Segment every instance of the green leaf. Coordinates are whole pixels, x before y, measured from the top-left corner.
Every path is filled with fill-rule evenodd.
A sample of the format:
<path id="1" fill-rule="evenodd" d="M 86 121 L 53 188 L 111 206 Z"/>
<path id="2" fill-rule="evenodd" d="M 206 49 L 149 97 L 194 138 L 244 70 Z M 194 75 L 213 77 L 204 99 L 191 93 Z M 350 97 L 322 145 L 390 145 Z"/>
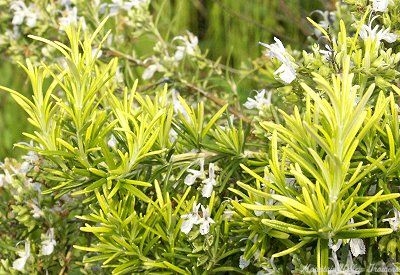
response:
<path id="1" fill-rule="evenodd" d="M 123 184 L 123 188 L 124 188 L 128 191 L 134 196 L 138 198 L 144 202 L 147 203 L 149 203 L 153 201 L 141 191 L 135 187 L 131 185 L 125 184 Z"/>
<path id="2" fill-rule="evenodd" d="M 340 239 L 349 239 L 360 238 L 360 239 L 376 237 L 385 235 L 390 234 L 394 231 L 393 230 L 389 228 L 375 228 L 371 229 L 366 229 L 348 230 L 344 230 L 339 232 L 335 234 L 335 238 L 336 237 Z"/>
<path id="3" fill-rule="evenodd" d="M 202 138 L 203 139 L 206 135 L 210 129 L 214 124 L 221 116 L 223 112 L 227 109 L 228 105 L 229 104 L 227 104 L 223 106 L 210 120 L 202 130 L 201 136 Z"/>
<path id="4" fill-rule="evenodd" d="M 305 245 L 309 243 L 314 239 L 310 238 L 309 239 L 305 239 L 300 242 L 292 247 L 278 253 L 275 253 L 271 256 L 271 261 L 272 259 L 272 258 L 276 258 L 284 256 L 294 252 L 299 249 Z"/>
<path id="5" fill-rule="evenodd" d="M 315 210 L 291 198 L 280 195 L 274 194 L 270 194 L 271 198 L 275 200 L 280 201 L 283 205 L 287 205 L 292 207 L 296 209 L 298 212 L 302 213 L 315 221 L 319 224 L 321 224 L 321 222 L 320 218 L 315 211 Z"/>
<path id="6" fill-rule="evenodd" d="M 305 227 L 299 226 L 281 221 L 278 220 L 262 219 L 261 222 L 266 225 L 282 232 L 294 234 L 302 236 L 303 235 L 312 235 L 316 236 L 317 235 L 317 231 L 313 230 L 310 229 Z"/>

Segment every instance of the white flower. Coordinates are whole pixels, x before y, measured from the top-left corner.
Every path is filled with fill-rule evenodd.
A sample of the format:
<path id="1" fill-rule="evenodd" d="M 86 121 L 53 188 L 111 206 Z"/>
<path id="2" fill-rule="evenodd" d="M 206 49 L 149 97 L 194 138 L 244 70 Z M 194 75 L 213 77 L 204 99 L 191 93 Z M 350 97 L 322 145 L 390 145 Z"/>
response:
<path id="1" fill-rule="evenodd" d="M 4 173 L 6 174 L 0 174 L 0 187 L 4 186 L 6 184 L 10 184 L 12 181 L 12 176 L 9 172 L 8 170 L 4 170 Z"/>
<path id="2" fill-rule="evenodd" d="M 202 158 L 199 160 L 200 164 L 200 170 L 189 169 L 187 170 L 190 174 L 187 175 L 184 180 L 184 183 L 189 186 L 193 185 L 193 184 L 197 178 L 201 177 L 204 173 L 204 159 Z"/>
<path id="3" fill-rule="evenodd" d="M 232 219 L 232 218 L 235 213 L 235 211 L 226 209 L 225 211 L 224 209 L 223 218 L 227 220 L 228 220 L 228 221 Z"/>
<path id="4" fill-rule="evenodd" d="M 245 260 L 244 255 L 241 255 L 239 259 L 239 267 L 240 269 L 244 269 L 249 266 L 250 262 L 251 261 Z"/>
<path id="5" fill-rule="evenodd" d="M 5 175 L 4 174 L 0 174 L 0 187 L 3 187 L 5 182 L 6 182 L 5 177 Z"/>
<path id="6" fill-rule="evenodd" d="M 400 211 L 399 211 L 396 209 L 394 209 L 394 217 L 381 220 L 384 222 L 389 222 L 389 224 L 392 230 L 394 231 L 398 231 L 400 227 Z"/>
<path id="7" fill-rule="evenodd" d="M 203 205 L 201 205 L 202 213 L 202 217 L 198 220 L 198 224 L 200 224 L 200 230 L 199 230 L 201 235 L 205 235 L 209 233 L 210 224 L 215 223 L 214 221 L 210 216 L 208 207 L 206 208 L 205 209 Z"/>
<path id="8" fill-rule="evenodd" d="M 183 46 L 177 46 L 177 49 L 174 55 L 174 59 L 177 61 L 179 61 L 183 59 L 185 54 L 185 47 Z"/>
<path id="9" fill-rule="evenodd" d="M 214 163 L 210 163 L 209 166 L 209 173 L 208 178 L 207 178 L 201 182 L 205 183 L 205 185 L 203 187 L 202 192 L 202 196 L 207 198 L 211 197 L 212 192 L 213 190 L 213 186 L 217 185 L 216 184 L 215 175 Z"/>
<path id="10" fill-rule="evenodd" d="M 249 97 L 243 106 L 247 108 L 248 109 L 252 109 L 257 108 L 255 109 L 261 110 L 265 107 L 269 107 L 271 105 L 271 101 L 272 93 L 271 91 L 268 92 L 266 96 L 265 95 L 267 91 L 264 89 L 260 91 L 257 91 L 257 93 L 254 99 Z"/>
<path id="11" fill-rule="evenodd" d="M 330 238 L 328 245 L 328 246 L 333 252 L 337 252 L 339 250 L 342 243 L 342 241 L 340 238 L 335 245 L 331 239 Z"/>
<path id="12" fill-rule="evenodd" d="M 123 83 L 124 81 L 124 75 L 122 71 L 121 72 L 121 68 L 122 67 L 118 66 L 116 71 L 115 74 L 115 79 L 117 83 Z"/>
<path id="13" fill-rule="evenodd" d="M 14 13 L 12 24 L 16 26 L 17 25 L 22 25 L 24 21 L 28 27 L 33 28 L 36 24 L 37 18 L 38 20 L 38 15 L 36 11 L 36 8 L 34 4 L 30 4 L 28 8 L 24 1 L 18 0 L 20 1 L 12 1 L 10 7 L 10 8 Z"/>
<path id="14" fill-rule="evenodd" d="M 374 17 L 369 23 L 368 25 L 363 25 L 360 30 L 360 36 L 363 40 L 367 40 L 368 39 L 375 40 L 377 44 L 378 43 L 382 40 L 384 40 L 389 43 L 394 43 L 397 39 L 397 35 L 393 33 L 390 33 L 389 29 L 385 29 L 383 26 L 379 31 L 379 25 L 376 25 L 373 29 L 372 27 L 372 23 L 376 17 Z"/>
<path id="15" fill-rule="evenodd" d="M 182 215 L 181 218 L 185 220 L 182 224 L 181 227 L 181 231 L 186 234 L 188 234 L 191 230 L 195 224 L 199 224 L 200 216 L 198 212 L 201 205 L 200 203 L 196 205 L 196 202 L 194 202 L 192 210 L 192 212 L 188 214 Z"/>
<path id="16" fill-rule="evenodd" d="M 178 97 L 179 97 L 179 93 L 176 89 L 172 89 L 171 91 L 172 97 L 172 101 L 175 115 L 181 113 L 187 121 L 188 119 L 189 121 L 189 116 L 186 110 L 179 100 Z"/>
<path id="17" fill-rule="evenodd" d="M 177 140 L 178 136 L 178 134 L 172 127 L 169 131 L 169 140 L 172 144 L 173 143 Z"/>
<path id="18" fill-rule="evenodd" d="M 110 148 L 114 148 L 115 149 L 117 145 L 118 142 L 114 135 L 111 135 L 111 136 L 107 142 L 107 144 Z"/>
<path id="19" fill-rule="evenodd" d="M 289 65 L 289 63 L 283 63 L 274 73 L 274 74 L 279 76 L 284 83 L 289 84 L 296 78 L 296 72 L 293 66 Z"/>
<path id="20" fill-rule="evenodd" d="M 24 269 L 26 262 L 30 256 L 30 244 L 29 240 L 26 240 L 25 243 L 25 250 L 23 251 L 18 251 L 17 254 L 21 257 L 13 261 L 13 267 L 14 269 L 22 272 Z"/>
<path id="21" fill-rule="evenodd" d="M 372 6 L 372 10 L 375 12 L 386 12 L 388 7 L 389 3 L 392 3 L 392 1 L 386 0 L 373 0 Z"/>
<path id="22" fill-rule="evenodd" d="M 350 244 L 349 242 L 351 252 L 354 257 L 365 254 L 366 250 L 363 240 L 358 238 L 354 238 L 356 239 L 350 239 Z M 354 220 L 352 217 L 347 224 L 354 224 Z M 354 226 L 352 229 L 355 230 Z"/>
<path id="23" fill-rule="evenodd" d="M 91 53 L 92 57 L 92 58 L 97 59 L 101 57 L 103 53 L 101 49 L 95 48 L 93 48 Z"/>
<path id="24" fill-rule="evenodd" d="M 109 16 L 114 16 L 118 14 L 121 10 L 129 11 L 130 10 L 134 7 L 138 7 L 142 4 L 146 2 L 148 0 L 133 0 L 129 1 L 117 0 L 112 0 L 112 3 L 108 4 L 102 4 L 100 8 L 100 11 L 101 9 L 104 13 L 104 10 L 107 6 L 109 9 Z"/>
<path id="25" fill-rule="evenodd" d="M 196 55 L 195 54 L 198 49 L 198 37 L 189 32 L 187 32 L 187 36 L 178 36 L 173 39 L 174 42 L 174 40 L 178 40 L 183 41 L 184 46 L 177 46 L 177 49 L 174 55 L 174 57 L 175 61 L 179 61 L 183 59 L 186 54 L 192 56 Z"/>
<path id="26" fill-rule="evenodd" d="M 164 67 L 161 64 L 157 63 L 156 64 L 152 64 L 150 65 L 143 71 L 142 78 L 145 80 L 151 79 L 154 76 L 155 72 L 160 72 L 164 71 Z"/>
<path id="27" fill-rule="evenodd" d="M 181 231 L 186 234 L 188 234 L 192 229 L 194 225 L 200 225 L 200 226 L 199 230 L 201 235 L 205 235 L 209 233 L 210 224 L 214 223 L 214 220 L 210 217 L 209 210 L 209 209 L 200 204 L 201 203 L 197 204 L 194 201 L 192 212 L 181 216 L 182 219 L 185 219 L 181 226 Z M 202 212 L 202 216 L 199 215 L 199 210 L 201 206 Z"/>
<path id="28" fill-rule="evenodd" d="M 336 15 L 334 12 L 330 11 L 323 11 L 317 10 L 312 13 L 320 14 L 322 20 L 318 21 L 318 25 L 321 26 L 325 30 L 333 24 L 336 19 Z M 316 28 L 315 27 L 314 32 L 317 37 L 321 36 L 322 33 Z"/>
<path id="29" fill-rule="evenodd" d="M 31 213 L 34 215 L 31 215 L 35 218 L 39 218 L 44 215 L 43 211 L 35 204 L 37 203 L 28 203 L 28 205 L 32 208 Z"/>
<path id="30" fill-rule="evenodd" d="M 264 211 L 260 210 L 254 210 L 254 214 L 258 217 L 262 215 L 263 215 Z M 263 205 L 261 203 L 257 202 L 254 203 L 257 205 Z"/>
<path id="31" fill-rule="evenodd" d="M 361 268 L 354 264 L 351 253 L 348 253 L 347 259 L 345 264 L 341 263 L 337 263 L 334 268 L 329 268 L 328 273 L 330 275 L 357 275 L 361 273 L 361 272 L 365 270 Z M 337 260 L 337 255 L 336 258 Z"/>
<path id="32" fill-rule="evenodd" d="M 50 228 L 47 232 L 41 243 L 42 245 L 41 251 L 43 255 L 48 255 L 52 254 L 54 250 L 54 246 L 56 245 L 56 242 L 54 238 L 54 228 Z"/>
<path id="33" fill-rule="evenodd" d="M 331 259 L 333 260 L 335 268 L 335 271 L 339 271 L 341 269 L 340 266 L 336 252 L 339 250 L 342 243 L 342 241 L 340 238 L 335 245 L 332 240 L 333 239 L 329 239 L 328 246 L 332 251 L 332 257 Z"/>
<path id="34" fill-rule="evenodd" d="M 334 51 L 333 50 L 329 45 L 325 44 L 325 49 L 327 50 L 319 50 L 319 53 L 323 55 L 325 60 L 329 60 L 332 59 L 333 55 L 334 55 Z"/>
<path id="35" fill-rule="evenodd" d="M 354 238 L 356 239 L 350 239 L 350 249 L 353 256 L 356 257 L 360 255 L 364 255 L 366 253 L 366 249 L 363 240 L 358 238 Z"/>
<path id="36" fill-rule="evenodd" d="M 269 51 L 267 55 L 271 57 L 272 58 L 277 58 L 282 64 L 274 73 L 274 74 L 279 76 L 281 80 L 287 84 L 291 83 L 296 77 L 296 69 L 295 71 L 296 64 L 291 61 L 292 57 L 287 53 L 282 43 L 278 38 L 274 37 L 275 43 L 273 44 L 264 44 L 266 43 L 259 42 L 262 46 L 266 47 Z"/>

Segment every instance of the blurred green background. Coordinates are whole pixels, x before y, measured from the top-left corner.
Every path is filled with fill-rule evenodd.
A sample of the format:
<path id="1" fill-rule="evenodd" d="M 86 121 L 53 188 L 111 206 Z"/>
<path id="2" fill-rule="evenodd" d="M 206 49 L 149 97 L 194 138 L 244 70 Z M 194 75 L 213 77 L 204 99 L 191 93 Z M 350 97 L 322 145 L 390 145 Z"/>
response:
<path id="1" fill-rule="evenodd" d="M 159 26 L 162 33 L 171 32 L 170 35 L 176 35 L 181 34 L 188 30 L 199 37 L 201 50 L 209 49 L 209 58 L 214 59 L 222 56 L 222 63 L 238 68 L 244 63 L 260 56 L 262 49 L 258 44 L 259 40 L 270 44 L 274 36 L 279 37 L 285 45 L 289 45 L 293 48 L 301 49 L 307 36 L 310 32 L 310 27 L 305 18 L 313 11 L 318 9 L 322 10 L 333 9 L 335 0 L 242 0 L 153 0 L 151 6 L 153 14 L 160 14 Z M 12 147 L 14 143 L 25 140 L 21 133 L 29 129 L 25 114 L 6 93 L 0 92 L 0 161 L 6 157 L 16 157 L 22 152 Z M 30 88 L 23 71 L 12 64 L 8 57 L 2 53 L 0 67 L 0 84 L 12 88 L 25 94 L 30 94 Z"/>

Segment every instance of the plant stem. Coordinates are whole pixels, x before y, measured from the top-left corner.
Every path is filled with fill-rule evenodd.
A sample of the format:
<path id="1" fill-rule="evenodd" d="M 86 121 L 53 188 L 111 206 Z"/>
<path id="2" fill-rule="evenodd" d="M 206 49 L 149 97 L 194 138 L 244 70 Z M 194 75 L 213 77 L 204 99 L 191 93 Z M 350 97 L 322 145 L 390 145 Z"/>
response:
<path id="1" fill-rule="evenodd" d="M 329 251 L 328 240 L 326 239 L 320 238 L 318 239 L 317 248 L 317 265 L 318 275 L 326 275 L 328 274 L 329 262 Z"/>
<path id="2" fill-rule="evenodd" d="M 367 258 L 366 269 L 367 267 L 365 275 L 366 274 L 367 275 L 371 274 L 370 269 L 371 264 L 372 266 L 373 256 L 373 248 L 376 244 L 376 238 L 370 238 L 368 244 Z M 378 217 L 377 219 L 378 211 L 377 213 L 378 208 L 378 204 L 376 203 L 374 203 L 373 214 L 373 224 L 374 228 L 377 228 L 378 226 Z"/>

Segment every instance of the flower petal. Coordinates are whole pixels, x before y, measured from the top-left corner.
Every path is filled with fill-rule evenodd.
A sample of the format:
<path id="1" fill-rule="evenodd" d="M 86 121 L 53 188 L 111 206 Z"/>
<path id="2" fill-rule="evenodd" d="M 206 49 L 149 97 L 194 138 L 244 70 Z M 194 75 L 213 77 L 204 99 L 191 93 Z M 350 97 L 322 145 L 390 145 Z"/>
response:
<path id="1" fill-rule="evenodd" d="M 364 243 L 362 239 L 357 238 L 355 239 L 351 239 L 350 242 L 350 246 L 351 252 L 354 257 L 356 257 L 360 255 L 364 255 L 366 253 L 366 249 Z"/>

